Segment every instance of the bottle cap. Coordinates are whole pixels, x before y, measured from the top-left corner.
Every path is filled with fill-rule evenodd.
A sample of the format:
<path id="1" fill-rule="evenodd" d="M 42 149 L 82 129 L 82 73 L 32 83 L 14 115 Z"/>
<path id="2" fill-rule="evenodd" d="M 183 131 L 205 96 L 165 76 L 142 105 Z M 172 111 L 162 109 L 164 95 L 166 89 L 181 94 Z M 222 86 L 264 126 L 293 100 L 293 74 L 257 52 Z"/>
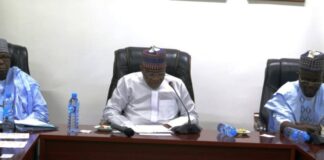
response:
<path id="1" fill-rule="evenodd" d="M 303 132 L 306 134 L 303 134 L 303 137 L 305 141 L 309 141 L 310 139 L 310 137 L 308 133 L 307 132 Z"/>
<path id="2" fill-rule="evenodd" d="M 77 98 L 77 96 L 78 98 L 77 93 L 73 92 L 71 96 L 73 98 Z"/>
<path id="3" fill-rule="evenodd" d="M 217 126 L 217 130 L 220 131 L 221 127 L 223 127 L 224 124 L 223 123 L 219 123 Z"/>
<path id="4" fill-rule="evenodd" d="M 231 129 L 230 133 L 233 137 L 237 135 L 237 132 L 235 128 L 234 128 L 232 129 Z"/>

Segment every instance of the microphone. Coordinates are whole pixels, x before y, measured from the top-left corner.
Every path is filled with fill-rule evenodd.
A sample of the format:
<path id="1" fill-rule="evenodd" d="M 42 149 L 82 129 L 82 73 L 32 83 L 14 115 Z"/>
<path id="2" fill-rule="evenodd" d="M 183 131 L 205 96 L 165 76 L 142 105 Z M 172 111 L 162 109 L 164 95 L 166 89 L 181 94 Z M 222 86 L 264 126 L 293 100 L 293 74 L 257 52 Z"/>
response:
<path id="1" fill-rule="evenodd" d="M 169 82 L 170 87 L 171 87 L 184 108 L 188 118 L 188 123 L 181 126 L 178 126 L 174 127 L 171 129 L 174 133 L 179 134 L 196 134 L 201 132 L 201 128 L 196 124 L 192 124 L 191 121 L 188 109 L 185 106 L 182 100 L 176 91 L 174 87 L 173 82 Z"/>
<path id="2" fill-rule="evenodd" d="M 114 123 L 112 123 L 110 124 L 112 128 L 117 130 L 124 134 L 128 137 L 132 137 L 135 133 L 133 129 L 131 128 L 130 128 L 123 126 L 118 125 Z"/>

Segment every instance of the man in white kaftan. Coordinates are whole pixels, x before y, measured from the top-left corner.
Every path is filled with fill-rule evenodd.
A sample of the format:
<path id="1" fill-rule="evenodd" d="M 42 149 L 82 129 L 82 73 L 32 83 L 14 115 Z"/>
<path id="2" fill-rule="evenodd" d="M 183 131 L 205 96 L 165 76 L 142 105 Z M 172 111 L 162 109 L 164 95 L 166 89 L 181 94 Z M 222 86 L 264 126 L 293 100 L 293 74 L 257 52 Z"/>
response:
<path id="1" fill-rule="evenodd" d="M 103 117 L 104 121 L 122 126 L 143 125 L 148 125 L 159 124 L 171 126 L 171 127 L 185 125 L 188 121 L 188 117 L 184 108 L 185 106 L 189 113 L 192 124 L 198 124 L 198 115 L 195 110 L 195 105 L 184 83 L 180 79 L 165 73 L 166 68 L 165 55 L 160 49 L 154 47 L 149 50 L 144 51 L 143 56 L 143 61 L 141 65 L 141 72 L 131 73 L 122 77 L 118 82 L 117 86 L 107 104 L 104 110 Z M 189 133 L 183 130 L 192 130 L 187 127 L 180 132 Z M 170 82 L 172 83 L 175 90 L 170 86 Z M 182 105 L 181 100 L 184 104 L 184 106 Z M 177 96 L 178 93 L 179 99 Z"/>
<path id="2" fill-rule="evenodd" d="M 164 79 L 160 86 L 155 90 L 149 87 L 145 81 L 142 72 L 136 72 L 124 76 L 119 80 L 116 88 L 112 96 L 108 101 L 107 105 L 104 111 L 104 118 L 110 122 L 123 125 L 152 124 L 168 124 L 172 126 L 179 123 L 183 124 L 188 121 L 187 115 L 185 111 L 173 90 L 169 84 L 169 82 L 173 82 L 176 91 L 179 95 L 189 112 L 191 117 L 192 122 L 197 123 L 198 116 L 195 110 L 195 106 L 188 92 L 184 83 L 179 79 L 173 76 L 166 74 Z"/>

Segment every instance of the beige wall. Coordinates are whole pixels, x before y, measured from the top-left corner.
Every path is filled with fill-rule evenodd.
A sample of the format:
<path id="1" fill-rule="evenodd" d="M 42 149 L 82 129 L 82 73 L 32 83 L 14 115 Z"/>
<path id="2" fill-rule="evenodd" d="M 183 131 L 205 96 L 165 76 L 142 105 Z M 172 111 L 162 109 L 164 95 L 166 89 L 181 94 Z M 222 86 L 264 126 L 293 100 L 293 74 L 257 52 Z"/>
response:
<path id="1" fill-rule="evenodd" d="M 292 57 L 297 58 L 302 53 L 309 49 L 316 49 L 324 51 L 323 41 L 324 31 L 324 15 L 319 6 L 324 6 L 322 0 L 306 0 L 306 4 L 296 3 L 287 3 L 256 0 L 229 0 L 187 1 L 164 0 L 19 0 L 0 0 L 0 37 L 5 38 L 10 42 L 27 46 L 29 51 L 29 62 L 32 76 L 39 81 L 43 93 L 48 103 L 50 114 L 50 120 L 54 123 L 65 123 L 67 118 L 67 102 L 71 92 L 75 91 L 79 93 L 81 102 L 81 123 L 88 124 L 94 124 L 99 121 L 104 107 L 112 73 L 113 57 L 114 50 L 129 46 L 146 46 L 155 45 L 161 47 L 174 48 L 189 52 L 192 56 L 192 75 L 196 101 L 201 123 L 210 128 L 215 128 L 216 124 L 221 121 L 230 123 L 239 127 L 252 128 L 252 113 L 258 111 L 266 61 L 269 58 Z"/>

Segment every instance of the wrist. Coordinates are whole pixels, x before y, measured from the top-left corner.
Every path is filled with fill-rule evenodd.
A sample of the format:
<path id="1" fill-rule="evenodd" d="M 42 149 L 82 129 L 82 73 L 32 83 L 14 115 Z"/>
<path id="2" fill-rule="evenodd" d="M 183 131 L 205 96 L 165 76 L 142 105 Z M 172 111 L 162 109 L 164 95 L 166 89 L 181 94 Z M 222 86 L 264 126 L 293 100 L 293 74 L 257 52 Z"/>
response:
<path id="1" fill-rule="evenodd" d="M 286 121 L 285 121 L 281 123 L 280 128 L 280 132 L 283 132 L 285 128 L 290 127 L 299 129 L 298 128 L 294 123 L 293 123 Z"/>

